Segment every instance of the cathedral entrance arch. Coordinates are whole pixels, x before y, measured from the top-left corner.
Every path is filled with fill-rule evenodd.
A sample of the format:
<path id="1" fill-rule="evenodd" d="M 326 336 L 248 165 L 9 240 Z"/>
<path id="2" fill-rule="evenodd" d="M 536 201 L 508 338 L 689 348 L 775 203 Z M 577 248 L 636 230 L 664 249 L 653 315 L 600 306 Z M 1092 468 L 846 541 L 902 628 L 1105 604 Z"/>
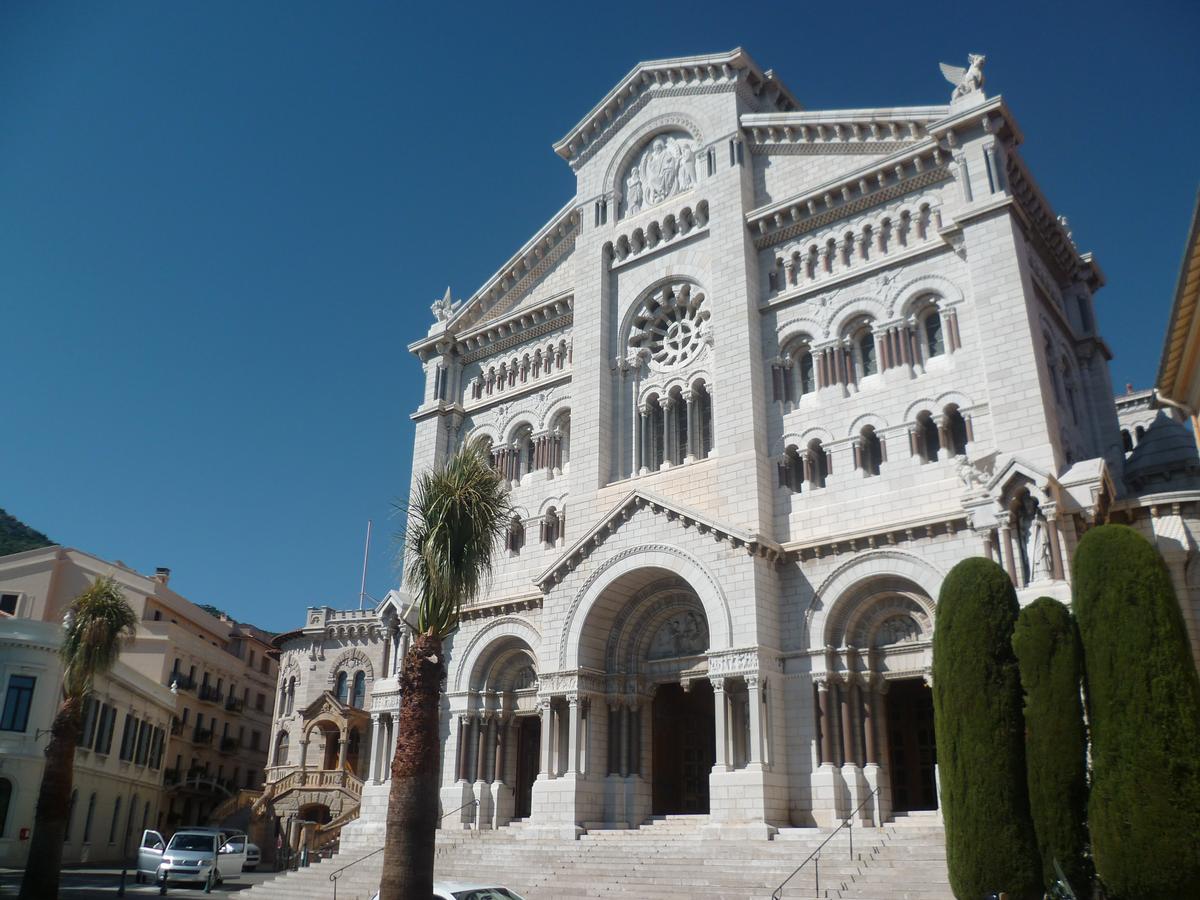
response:
<path id="1" fill-rule="evenodd" d="M 849 586 L 834 602 L 822 626 L 826 671 L 816 674 L 816 713 L 817 755 L 826 779 L 845 787 L 844 804 L 851 809 L 878 787 L 880 816 L 937 809 L 936 762 L 932 699 L 928 679 L 931 671 L 934 604 L 929 594 L 913 580 L 899 575 L 880 574 L 867 577 Z"/>
<path id="2" fill-rule="evenodd" d="M 590 681 L 604 693 L 590 698 L 591 709 L 608 709 L 602 723 L 597 723 L 593 752 L 603 752 L 605 791 L 605 820 L 639 824 L 650 815 L 709 812 L 709 781 L 716 754 L 714 693 L 707 677 L 711 638 L 706 608 L 689 582 L 673 572 L 652 566 L 632 571 L 613 581 L 591 607 L 581 629 L 580 671 L 597 673 Z"/>

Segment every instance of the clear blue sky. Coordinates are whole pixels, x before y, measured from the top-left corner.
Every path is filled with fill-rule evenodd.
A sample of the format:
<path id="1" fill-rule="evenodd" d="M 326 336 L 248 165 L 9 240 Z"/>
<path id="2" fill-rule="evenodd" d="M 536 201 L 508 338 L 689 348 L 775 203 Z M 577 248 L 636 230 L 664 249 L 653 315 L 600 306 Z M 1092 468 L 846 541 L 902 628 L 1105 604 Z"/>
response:
<path id="1" fill-rule="evenodd" d="M 394 584 L 391 501 L 407 491 L 419 368 L 403 348 L 430 323 L 429 303 L 449 285 L 466 297 L 573 193 L 571 172 L 550 148 L 637 60 L 746 47 L 761 66 L 774 68 L 808 109 L 946 102 L 938 60 L 963 64 L 968 51 L 987 53 L 987 91 L 1005 95 L 1027 137 L 1023 151 L 1045 193 L 1109 275 L 1097 309 L 1114 353 L 1114 383 L 1151 384 L 1198 181 L 1200 4 L 1187 0 L 1105 3 L 802 4 L 694 3 L 418 4 L 369 2 L 5 2 L 0 11 L 0 331 L 5 377 L 0 419 L 0 506 L 58 540 L 148 572 L 165 564 L 182 593 L 274 630 L 293 627 L 306 604 L 355 604 L 365 522 L 377 522 L 368 591 L 378 597 Z"/>

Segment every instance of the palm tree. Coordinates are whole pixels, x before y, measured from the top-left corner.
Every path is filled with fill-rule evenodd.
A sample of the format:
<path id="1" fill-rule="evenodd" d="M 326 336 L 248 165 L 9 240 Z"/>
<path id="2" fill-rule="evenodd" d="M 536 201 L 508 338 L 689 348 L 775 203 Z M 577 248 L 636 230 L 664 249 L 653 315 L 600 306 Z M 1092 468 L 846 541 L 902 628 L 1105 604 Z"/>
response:
<path id="1" fill-rule="evenodd" d="M 20 891 L 20 900 L 37 900 L 58 896 L 59 875 L 72 786 L 75 752 L 81 730 L 83 705 L 95 677 L 110 670 L 119 656 L 122 644 L 134 636 L 137 618 L 118 585 L 109 577 L 102 577 L 72 601 L 64 622 L 65 630 L 60 652 L 63 665 L 62 700 L 52 724 L 27 864 Z"/>
<path id="2" fill-rule="evenodd" d="M 391 777 L 380 900 L 408 900 L 432 895 L 436 827 L 439 821 L 439 721 L 441 684 L 445 671 L 442 642 L 457 629 L 462 605 L 474 598 L 491 571 L 493 553 L 511 512 L 507 496 L 482 447 L 476 444 L 462 447 L 443 467 L 420 475 L 414 488 L 405 536 L 406 578 L 416 595 L 418 614 L 416 633 L 402 663 L 400 714 Z"/>

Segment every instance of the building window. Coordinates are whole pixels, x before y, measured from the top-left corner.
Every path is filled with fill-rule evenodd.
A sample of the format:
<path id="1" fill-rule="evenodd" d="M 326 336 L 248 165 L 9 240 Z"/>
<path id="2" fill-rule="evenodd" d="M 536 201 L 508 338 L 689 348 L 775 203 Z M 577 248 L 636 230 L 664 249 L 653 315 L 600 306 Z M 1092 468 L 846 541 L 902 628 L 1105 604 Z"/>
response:
<path id="1" fill-rule="evenodd" d="M 937 426 L 933 419 L 932 414 L 927 411 L 922 411 L 917 418 L 914 452 L 924 463 L 936 462 L 941 446 L 940 438 Z"/>
<path id="2" fill-rule="evenodd" d="M 259 691 L 256 696 L 256 701 L 255 706 L 256 710 L 261 712 L 265 710 L 265 694 Z"/>
<path id="3" fill-rule="evenodd" d="M 812 353 L 806 349 L 801 352 L 797 366 L 797 372 L 799 391 L 800 396 L 812 393 L 816 390 L 815 365 Z"/>
<path id="4" fill-rule="evenodd" d="M 855 348 L 860 376 L 864 378 L 878 373 L 878 367 L 874 335 L 869 326 L 864 326 L 855 337 Z"/>
<path id="5" fill-rule="evenodd" d="M 12 593 L 4 593 L 0 595 L 0 613 L 15 617 L 19 595 Z"/>
<path id="6" fill-rule="evenodd" d="M 290 736 L 286 731 L 281 731 L 277 738 L 275 759 L 274 764 L 277 766 L 284 766 L 288 765 Z"/>
<path id="7" fill-rule="evenodd" d="M 151 737 L 151 724 L 147 721 L 142 721 L 139 727 L 134 762 L 138 765 L 145 765 L 148 759 Z M 131 816 L 133 811 L 131 807 Z"/>
<path id="8" fill-rule="evenodd" d="M 121 808 L 122 798 L 118 796 L 115 801 L 110 826 L 110 830 L 108 838 L 108 842 L 110 845 L 114 844 L 117 832 L 118 821 Z"/>
<path id="9" fill-rule="evenodd" d="M 810 468 L 810 483 L 812 487 L 819 488 L 825 487 L 827 477 L 829 473 L 829 459 L 820 439 L 813 439 L 808 446 L 808 452 Z"/>
<path id="10" fill-rule="evenodd" d="M 82 842 L 86 844 L 90 843 L 92 826 L 93 825 L 94 815 L 97 799 L 97 795 L 93 792 L 90 797 L 86 815 Z"/>
<path id="11" fill-rule="evenodd" d="M 348 702 L 348 676 L 347 672 L 343 671 L 338 673 L 336 678 L 335 695 L 338 701 L 344 704 Z"/>
<path id="12" fill-rule="evenodd" d="M 9 680 L 3 711 L 0 715 L 0 730 L 19 732 L 24 732 L 27 727 L 32 698 L 36 682 L 36 677 L 21 675 L 12 675 Z"/>
<path id="13" fill-rule="evenodd" d="M 134 754 L 134 749 L 137 732 L 137 721 L 133 715 L 127 713 L 124 718 L 122 739 L 120 747 L 119 758 L 122 761 L 132 761 Z"/>
<path id="14" fill-rule="evenodd" d="M 785 451 L 783 460 L 779 467 L 779 476 L 780 486 L 786 488 L 794 493 L 800 493 L 803 487 L 804 477 L 804 464 L 801 456 L 795 446 L 789 446 Z"/>
<path id="15" fill-rule="evenodd" d="M 78 788 L 72 791 L 69 803 L 68 810 L 64 832 L 64 843 L 69 843 L 73 820 L 73 815 L 77 804 L 78 796 Z M 3 801 L 0 801 L 0 835 L 2 835 L 3 821 L 4 817 L 3 810 Z"/>
<path id="16" fill-rule="evenodd" d="M 924 347 L 927 359 L 944 354 L 945 350 L 945 345 L 941 315 L 937 309 L 933 308 L 926 315 L 923 321 Z"/>
<path id="17" fill-rule="evenodd" d="M 869 425 L 863 428 L 860 434 L 861 441 L 860 446 L 860 463 L 865 476 L 879 476 L 883 455 L 882 443 L 874 427 Z"/>
<path id="18" fill-rule="evenodd" d="M 969 434 L 966 421 L 958 407 L 952 404 L 945 408 L 946 433 L 951 454 L 955 456 L 966 455 Z"/>
<path id="19" fill-rule="evenodd" d="M 7 836 L 7 820 L 12 794 L 12 782 L 5 778 L 0 778 L 0 838 Z"/>
<path id="20" fill-rule="evenodd" d="M 520 553 L 525 543 L 525 526 L 519 515 L 513 515 L 509 525 L 506 537 L 506 548 L 508 552 L 515 555 Z"/>
<path id="21" fill-rule="evenodd" d="M 91 749 L 95 741 L 98 705 L 93 696 L 89 695 L 85 698 L 83 717 L 79 747 L 85 749 Z"/>
<path id="22" fill-rule="evenodd" d="M 363 708 L 365 703 L 365 672 L 359 670 L 355 675 L 353 681 L 351 705 L 356 708 Z"/>
<path id="23" fill-rule="evenodd" d="M 256 751 L 261 750 L 261 733 L 255 729 L 251 734 L 250 749 Z"/>
<path id="24" fill-rule="evenodd" d="M 550 507 L 546 512 L 543 517 L 541 529 L 542 530 L 541 539 L 542 544 L 547 547 L 554 547 L 557 543 L 561 534 L 560 519 L 556 510 L 554 507 Z"/>

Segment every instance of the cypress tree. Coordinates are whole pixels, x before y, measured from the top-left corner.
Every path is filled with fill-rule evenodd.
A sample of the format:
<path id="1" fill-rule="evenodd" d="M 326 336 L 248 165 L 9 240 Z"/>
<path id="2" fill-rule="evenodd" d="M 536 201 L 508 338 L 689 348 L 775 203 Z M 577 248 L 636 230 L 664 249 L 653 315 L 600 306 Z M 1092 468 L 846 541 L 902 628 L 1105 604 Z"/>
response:
<path id="1" fill-rule="evenodd" d="M 1048 889 L 1056 880 L 1054 864 L 1056 859 L 1073 888 L 1081 894 L 1090 893 L 1091 874 L 1086 852 L 1088 838 L 1086 824 L 1087 789 L 1087 737 L 1081 701 L 1082 660 L 1077 627 L 1066 606 L 1050 597 L 1041 597 L 1020 611 L 1012 639 L 1025 696 L 1026 764 L 1030 807 L 1042 862 L 1043 883 Z"/>
<path id="2" fill-rule="evenodd" d="M 1026 776 L 1021 686 L 1011 638 L 1018 613 L 1018 598 L 1003 568 L 983 558 L 969 558 L 956 565 L 945 578 L 938 602 L 933 643 L 933 693 L 939 774 L 950 880 L 957 898 L 978 898 L 1003 890 L 1014 900 L 1033 900 L 1042 896 L 1041 866 L 1030 812 Z"/>
<path id="3" fill-rule="evenodd" d="M 1092 781 L 1088 816 L 1095 867 L 1113 900 L 1168 900 L 1200 897 L 1200 706 L 1200 684 L 1170 577 L 1156 549 L 1131 527 L 1106 524 L 1089 531 L 1081 541 L 1075 558 L 1074 609 L 1083 646 L 1086 694 L 1092 745 Z"/>

